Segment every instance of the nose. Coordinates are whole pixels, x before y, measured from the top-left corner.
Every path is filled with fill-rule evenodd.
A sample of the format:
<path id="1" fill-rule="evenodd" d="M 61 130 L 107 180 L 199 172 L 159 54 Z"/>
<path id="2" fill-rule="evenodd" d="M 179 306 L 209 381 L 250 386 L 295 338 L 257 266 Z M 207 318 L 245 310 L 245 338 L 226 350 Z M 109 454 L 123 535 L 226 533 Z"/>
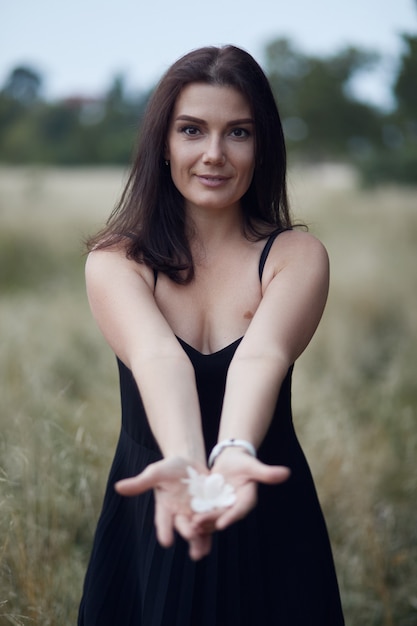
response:
<path id="1" fill-rule="evenodd" d="M 207 163 L 220 164 L 224 163 L 225 157 L 224 148 L 222 138 L 216 135 L 207 138 L 207 140 L 203 156 L 203 162 Z"/>

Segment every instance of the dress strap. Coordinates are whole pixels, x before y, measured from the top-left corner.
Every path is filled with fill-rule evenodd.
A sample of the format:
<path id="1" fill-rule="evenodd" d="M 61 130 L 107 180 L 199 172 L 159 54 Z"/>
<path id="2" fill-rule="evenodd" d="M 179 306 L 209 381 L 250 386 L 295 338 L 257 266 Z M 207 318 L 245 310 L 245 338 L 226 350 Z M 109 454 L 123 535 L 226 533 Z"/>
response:
<path id="1" fill-rule="evenodd" d="M 291 228 L 286 228 L 284 229 L 273 233 L 269 236 L 267 241 L 263 249 L 260 257 L 259 266 L 259 278 L 261 282 L 262 280 L 263 272 L 266 261 L 273 243 L 279 234 L 288 230 L 291 230 Z"/>

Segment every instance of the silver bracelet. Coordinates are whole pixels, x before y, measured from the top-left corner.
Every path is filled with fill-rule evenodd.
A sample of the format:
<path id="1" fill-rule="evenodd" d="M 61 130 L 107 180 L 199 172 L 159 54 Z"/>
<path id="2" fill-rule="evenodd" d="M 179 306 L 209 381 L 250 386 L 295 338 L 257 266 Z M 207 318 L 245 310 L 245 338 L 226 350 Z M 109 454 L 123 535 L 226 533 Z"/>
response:
<path id="1" fill-rule="evenodd" d="M 208 461 L 208 467 L 212 468 L 217 458 L 224 449 L 228 447 L 241 447 L 252 456 L 256 458 L 257 454 L 254 446 L 249 442 L 245 440 L 232 438 L 231 439 L 227 439 L 220 442 L 213 448 L 209 456 Z"/>

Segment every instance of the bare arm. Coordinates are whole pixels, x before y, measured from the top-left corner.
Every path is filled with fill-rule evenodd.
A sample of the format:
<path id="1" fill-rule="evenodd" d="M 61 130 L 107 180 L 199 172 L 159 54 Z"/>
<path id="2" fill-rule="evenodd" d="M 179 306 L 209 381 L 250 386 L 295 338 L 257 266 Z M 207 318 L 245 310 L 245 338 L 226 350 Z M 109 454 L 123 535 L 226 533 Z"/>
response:
<path id="1" fill-rule="evenodd" d="M 123 250 L 96 250 L 89 255 L 86 267 L 87 292 L 92 313 L 111 348 L 132 372 L 140 391 L 151 428 L 165 458 L 179 456 L 205 464 L 205 452 L 201 424 L 200 412 L 193 367 L 156 304 L 153 294 L 153 277 L 149 269 L 127 259 Z"/>
<path id="2" fill-rule="evenodd" d="M 322 316 L 328 292 L 329 272 L 327 252 L 319 241 L 306 233 L 290 232 L 281 235 L 271 251 L 264 278 L 264 292 L 262 300 L 247 332 L 237 351 L 229 369 L 219 435 L 219 440 L 232 437 L 246 439 L 258 447 L 262 441 L 269 426 L 281 384 L 289 368 L 308 345 Z"/>

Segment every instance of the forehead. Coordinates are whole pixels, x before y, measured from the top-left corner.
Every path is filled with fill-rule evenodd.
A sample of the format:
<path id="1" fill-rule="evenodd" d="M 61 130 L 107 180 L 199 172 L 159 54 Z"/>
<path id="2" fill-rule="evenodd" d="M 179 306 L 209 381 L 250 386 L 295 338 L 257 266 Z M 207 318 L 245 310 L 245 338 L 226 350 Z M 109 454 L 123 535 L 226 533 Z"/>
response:
<path id="1" fill-rule="evenodd" d="M 227 119 L 238 119 L 252 116 L 250 104 L 246 97 L 236 88 L 229 86 L 212 85 L 204 83 L 190 83 L 183 88 L 178 96 L 174 106 L 173 115 L 174 120 L 177 116 L 184 115 L 191 115 L 206 120 L 216 117 Z"/>

